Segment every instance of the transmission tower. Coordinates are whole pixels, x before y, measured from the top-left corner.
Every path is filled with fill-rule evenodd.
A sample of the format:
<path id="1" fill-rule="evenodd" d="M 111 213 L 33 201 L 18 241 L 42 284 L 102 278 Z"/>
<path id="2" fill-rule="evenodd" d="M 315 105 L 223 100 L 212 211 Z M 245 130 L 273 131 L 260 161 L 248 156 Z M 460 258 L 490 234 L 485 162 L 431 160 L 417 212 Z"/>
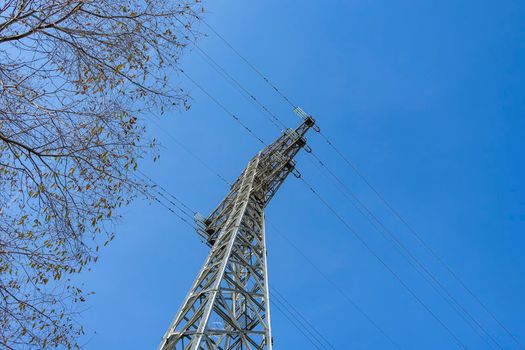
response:
<path id="1" fill-rule="evenodd" d="M 295 129 L 285 130 L 282 135 L 256 155 L 233 184 L 229 193 L 208 217 L 199 219 L 197 232 L 211 248 L 204 264 L 178 312 L 159 346 L 159 350 L 199 350 L 203 349 L 232 350 L 250 349 L 259 350 L 272 350 L 272 345 L 265 231 L 264 210 L 288 175 L 292 172 L 296 177 L 301 176 L 295 169 L 294 157 L 304 147 L 308 150 L 304 136 L 311 127 L 316 128 L 314 119 L 298 108 L 294 111 L 303 118 L 303 123 Z"/>

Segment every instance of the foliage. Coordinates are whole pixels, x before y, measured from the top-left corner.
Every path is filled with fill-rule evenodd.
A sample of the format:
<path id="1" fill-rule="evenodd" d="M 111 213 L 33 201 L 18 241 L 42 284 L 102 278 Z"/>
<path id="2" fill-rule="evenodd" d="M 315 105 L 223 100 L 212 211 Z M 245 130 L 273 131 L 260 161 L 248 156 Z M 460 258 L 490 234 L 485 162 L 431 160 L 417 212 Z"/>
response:
<path id="1" fill-rule="evenodd" d="M 76 348 L 83 328 L 75 322 L 78 304 L 85 300 L 86 294 L 72 282 L 73 276 L 97 260 L 98 244 L 106 243 L 114 237 L 113 228 L 118 208 L 127 204 L 143 190 L 143 184 L 135 177 L 138 161 L 151 151 L 153 144 L 145 140 L 145 125 L 139 116 L 147 109 L 186 105 L 185 94 L 179 89 L 170 88 L 168 76 L 178 67 L 180 55 L 194 34 L 193 25 L 201 6 L 199 2 L 138 0 L 6 0 L 0 6 L 0 347 L 10 349 Z"/>

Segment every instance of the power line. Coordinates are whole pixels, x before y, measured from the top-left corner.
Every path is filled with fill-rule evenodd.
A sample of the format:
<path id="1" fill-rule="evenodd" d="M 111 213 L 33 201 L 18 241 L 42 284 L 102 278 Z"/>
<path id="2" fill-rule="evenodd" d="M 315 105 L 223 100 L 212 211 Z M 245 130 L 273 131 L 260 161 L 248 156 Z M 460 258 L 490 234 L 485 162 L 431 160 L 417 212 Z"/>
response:
<path id="1" fill-rule="evenodd" d="M 195 80 L 188 76 L 185 72 L 181 70 L 181 72 L 209 97 L 220 107 L 227 113 L 231 115 L 236 121 L 261 143 L 265 144 L 253 131 L 240 121 L 238 117 L 232 113 L 222 104 L 215 98 L 199 85 Z M 241 89 L 250 96 L 253 100 L 258 102 L 258 100 L 251 94 L 235 79 L 228 73 L 214 60 L 209 55 L 199 48 L 198 49 L 213 63 L 232 81 Z M 271 113 L 265 106 L 259 103 L 263 107 L 265 111 Z M 428 273 L 426 269 L 424 270 Z"/>
<path id="2" fill-rule="evenodd" d="M 280 304 L 274 300 L 273 302 L 273 306 L 298 330 L 299 330 L 302 335 L 317 349 L 322 350 L 322 347 L 320 347 L 315 339 L 316 338 L 312 339 L 310 335 L 298 324 L 297 323 L 295 319 L 285 312 Z"/>
<path id="3" fill-rule="evenodd" d="M 214 97 L 210 94 L 199 84 L 195 80 L 188 76 L 185 72 L 181 70 L 182 73 L 209 97 L 220 107 L 227 113 L 231 116 L 242 126 L 254 137 L 262 143 L 265 144 L 254 132 L 241 122 L 239 118 L 232 113 L 222 104 Z M 405 282 L 401 280 L 399 276 L 392 270 L 390 270 L 400 281 L 412 294 L 427 310 L 429 312 L 444 326 L 447 327 L 422 301 L 408 286 Z M 452 335 L 453 335 L 460 345 L 462 345 L 464 349 L 466 349 L 459 339 L 449 330 Z M 377 257 L 382 261 L 383 261 L 378 255 Z"/>
<path id="4" fill-rule="evenodd" d="M 376 254 L 371 249 L 366 243 L 365 241 L 361 241 L 374 254 L 402 284 L 416 299 L 416 300 L 422 304 L 433 317 L 437 320 L 448 330 L 450 334 L 452 334 L 458 343 L 465 349 L 467 349 L 456 336 L 446 326 L 422 301 L 405 283 L 389 266 L 385 264 L 383 260 Z M 310 185 L 310 189 L 326 204 L 327 204 L 311 186 Z M 220 106 L 223 106 L 218 101 L 214 99 L 211 95 L 207 94 L 209 96 Z M 188 76 L 188 78 L 194 82 L 196 86 L 200 87 L 201 86 Z M 248 129 L 256 138 L 260 140 L 252 131 Z M 238 121 L 243 125 L 238 118 L 234 118 Z M 224 108 L 226 112 L 230 112 Z M 305 182 L 304 178 L 300 178 Z M 357 234 L 354 230 L 354 234 L 358 235 Z M 156 200 L 162 204 L 158 199 Z M 339 215 L 336 215 L 341 219 Z M 204 92 L 206 91 L 201 88 Z M 346 222 L 343 220 L 344 224 Z M 187 222 L 186 220 L 183 221 Z"/>
<path id="5" fill-rule="evenodd" d="M 172 208 L 161 201 L 158 197 L 151 193 L 145 191 L 137 186 L 133 186 L 140 192 L 168 210 L 173 214 L 176 216 L 187 225 L 194 230 L 197 230 L 196 226 L 182 215 L 178 213 Z"/>
<path id="6" fill-rule="evenodd" d="M 474 331 L 488 345 L 493 348 L 493 344 L 480 334 L 478 328 L 501 349 L 503 348 L 498 342 L 476 319 L 466 308 L 462 306 L 459 302 L 437 278 L 408 248 L 401 240 L 396 237 L 393 233 L 355 194 L 313 151 L 309 152 L 312 156 L 330 176 L 343 190 L 338 191 L 352 203 L 352 204 L 372 225 L 382 236 L 383 238 L 391 243 L 394 242 L 393 246 L 409 263 L 453 309 Z M 349 193 L 351 197 L 346 194 Z M 478 327 L 477 329 L 474 324 Z"/>
<path id="7" fill-rule="evenodd" d="M 425 242 L 421 236 L 393 207 L 371 184 L 366 178 L 328 138 L 328 137 L 319 131 L 320 135 L 341 158 L 347 163 L 375 194 L 387 207 L 409 230 L 425 248 L 447 271 L 462 287 L 483 309 L 513 340 L 518 345 L 520 349 L 525 350 L 525 348 L 496 315 L 481 300 L 437 253 Z M 288 104 L 293 108 L 297 106 L 290 98 L 280 91 L 278 87 L 274 84 L 256 67 L 245 57 L 223 36 L 202 18 L 197 17 L 222 41 L 260 77 Z"/>
<path id="8" fill-rule="evenodd" d="M 246 88 L 236 79 L 222 66 L 205 51 L 201 47 L 194 43 L 194 47 L 205 57 L 207 61 L 213 69 L 223 76 L 237 91 L 251 103 L 259 107 L 269 121 L 275 126 L 279 129 L 285 129 L 286 127 L 283 122 L 262 103 Z"/>
<path id="9" fill-rule="evenodd" d="M 197 229 L 193 224 L 182 216 L 180 215 L 167 205 L 160 201 L 157 197 L 153 196 L 153 199 L 157 202 L 175 215 L 192 229 L 195 230 Z"/>
<path id="10" fill-rule="evenodd" d="M 278 88 L 274 85 L 253 65 L 243 56 L 223 37 L 203 20 L 204 23 L 219 37 L 244 61 L 261 77 L 278 93 L 293 107 L 296 107 L 285 95 L 280 92 Z M 234 83 L 241 91 L 241 95 L 243 91 L 255 101 L 258 102 L 258 100 L 234 78 L 208 54 L 203 50 L 199 46 L 195 45 L 196 48 L 215 66 L 214 69 L 219 70 L 229 81 Z M 259 103 L 270 115 L 275 117 L 265 106 Z M 223 106 L 218 103 L 221 107 Z M 233 117 L 238 120 L 235 116 Z M 460 341 L 458 342 L 462 345 Z M 191 80 L 195 83 L 195 81 Z M 279 122 L 281 121 L 277 119 Z M 485 340 L 484 338 L 481 339 Z"/>
<path id="11" fill-rule="evenodd" d="M 181 73 L 185 76 L 198 88 L 205 94 L 216 104 L 225 112 L 229 115 L 240 125 L 253 137 L 258 141 L 264 145 L 267 144 L 258 136 L 245 124 L 233 113 L 229 110 L 217 99 L 212 95 L 192 78 L 184 71 L 180 70 Z"/>
<path id="12" fill-rule="evenodd" d="M 276 296 L 282 300 L 280 301 L 284 304 L 295 313 L 298 317 L 300 319 L 309 327 L 316 333 L 317 337 L 318 337 L 323 340 L 324 343 L 330 348 L 334 350 L 335 350 L 335 348 L 325 336 L 320 332 L 294 307 L 276 288 L 272 287 L 269 288 L 274 292 L 274 297 Z"/>
<path id="13" fill-rule="evenodd" d="M 296 308 L 288 302 L 284 296 L 278 292 L 275 288 L 271 287 L 272 294 L 270 300 L 276 302 L 280 303 L 281 307 L 288 312 L 304 331 L 307 333 L 324 349 L 331 349 L 335 350 L 332 344 L 310 323 L 302 314 L 298 312 Z"/>
<path id="14" fill-rule="evenodd" d="M 384 329 L 375 322 L 348 294 L 345 290 L 344 290 L 321 270 L 301 249 L 279 230 L 271 221 L 267 219 L 267 221 L 274 231 L 278 234 L 308 262 L 321 276 L 341 294 L 348 303 L 364 317 L 367 321 L 371 323 L 373 327 L 383 335 L 396 349 L 401 350 L 401 347 L 388 335 Z"/>
<path id="15" fill-rule="evenodd" d="M 407 290 L 412 297 L 442 326 L 456 342 L 461 348 L 467 350 L 466 346 L 463 343 L 456 335 L 426 304 L 406 283 L 386 262 L 385 260 L 381 258 L 355 229 L 347 223 L 347 222 L 303 177 L 299 178 L 309 189 L 336 217 L 347 229 L 350 232 L 356 237 L 369 253 L 373 255 L 396 280 L 400 283 L 403 288 Z"/>
<path id="16" fill-rule="evenodd" d="M 210 167 L 203 159 L 193 152 L 165 128 L 160 125 L 155 119 L 149 119 L 156 127 L 164 133 L 171 139 L 182 149 L 189 155 L 195 159 L 207 170 L 228 186 L 233 184 L 230 182 L 223 176 Z M 162 119 L 154 113 L 151 113 L 152 116 L 159 120 Z"/>
<path id="17" fill-rule="evenodd" d="M 150 177 L 143 172 L 139 170 L 138 171 L 139 173 L 155 186 L 159 188 L 170 197 L 175 200 L 178 204 L 173 203 L 172 201 L 165 197 L 169 202 L 180 210 L 184 212 L 191 218 L 193 218 L 197 212 L 195 211 L 187 205 L 181 200 L 179 199 L 170 192 L 168 191 L 161 185 L 156 182 Z M 182 206 L 183 208 L 179 207 Z M 159 194 L 161 194 L 160 191 Z"/>
<path id="18" fill-rule="evenodd" d="M 270 80 L 235 48 L 231 43 L 219 33 L 209 24 L 201 17 L 196 17 L 199 19 L 218 37 L 240 58 L 258 75 L 277 93 L 293 108 L 297 106 L 284 94 L 280 91 L 278 87 L 273 84 Z"/>
<path id="19" fill-rule="evenodd" d="M 359 170 L 322 132 L 319 133 L 325 141 L 352 169 L 355 173 L 372 191 L 376 196 L 389 210 L 404 225 L 419 242 L 439 263 L 485 311 L 513 340 L 521 349 L 525 350 L 525 348 L 511 332 L 466 284 L 439 255 L 423 238 L 415 229 L 381 194 Z"/>

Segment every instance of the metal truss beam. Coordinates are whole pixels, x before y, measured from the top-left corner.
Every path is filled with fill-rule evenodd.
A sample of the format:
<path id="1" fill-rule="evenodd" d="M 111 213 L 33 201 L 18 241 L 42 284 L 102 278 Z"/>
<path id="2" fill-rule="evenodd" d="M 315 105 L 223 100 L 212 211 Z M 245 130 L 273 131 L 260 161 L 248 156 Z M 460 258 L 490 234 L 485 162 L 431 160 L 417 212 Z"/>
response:
<path id="1" fill-rule="evenodd" d="M 303 123 L 294 130 L 286 130 L 279 138 L 256 155 L 250 162 L 232 186 L 229 193 L 209 217 L 202 221 L 198 233 L 205 238 L 211 249 L 198 275 L 184 301 L 159 346 L 159 350 L 252 350 L 272 350 L 272 343 L 264 215 L 264 209 L 288 175 L 293 172 L 298 176 L 293 159 L 300 149 L 306 146 L 305 134 L 314 124 L 314 120 L 306 115 Z"/>

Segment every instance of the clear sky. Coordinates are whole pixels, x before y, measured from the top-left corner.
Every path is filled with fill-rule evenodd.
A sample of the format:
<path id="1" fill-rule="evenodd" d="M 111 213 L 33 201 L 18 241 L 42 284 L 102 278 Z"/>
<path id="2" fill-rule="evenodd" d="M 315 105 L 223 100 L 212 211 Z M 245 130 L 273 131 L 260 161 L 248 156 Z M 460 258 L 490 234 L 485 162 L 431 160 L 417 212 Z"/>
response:
<path id="1" fill-rule="evenodd" d="M 315 117 L 321 128 L 353 162 L 523 345 L 525 341 L 525 164 L 525 2 L 516 0 L 346 1 L 218 0 L 208 2 L 206 19 L 302 108 Z M 270 283 L 337 349 L 392 349 L 396 348 L 350 304 L 346 296 L 356 302 L 402 349 L 458 349 L 451 335 L 428 313 L 299 180 L 290 177 L 267 209 L 267 219 L 277 228 L 267 225 Z M 208 252 L 191 229 L 163 207 L 138 201 L 124 211 L 116 240 L 105 248 L 93 271 L 82 276 L 86 289 L 95 291 L 80 319 L 86 328 L 86 349 L 155 349 L 172 320 Z M 144 171 L 173 193 L 206 216 L 228 191 L 227 186 L 173 141 L 172 136 L 230 181 L 235 178 L 261 145 L 188 81 L 180 76 L 181 83 L 194 96 L 190 112 L 172 112 L 161 123 L 161 130 L 151 123 L 151 132 L 162 144 L 160 162 L 145 165 Z M 431 287 L 312 163 L 312 158 L 303 152 L 297 157 L 299 171 L 362 236 L 379 255 L 469 349 L 490 349 L 489 345 Z M 392 215 L 365 184 L 315 133 L 308 141 L 319 156 L 435 276 L 504 349 L 520 349 L 497 323 L 481 308 Z M 186 71 L 268 142 L 281 132 L 215 72 L 196 51 L 188 51 L 183 61 Z M 212 33 L 199 44 L 290 127 L 299 123 L 297 116 Z M 271 309 L 275 349 L 314 349 L 313 345 L 275 308 Z"/>

